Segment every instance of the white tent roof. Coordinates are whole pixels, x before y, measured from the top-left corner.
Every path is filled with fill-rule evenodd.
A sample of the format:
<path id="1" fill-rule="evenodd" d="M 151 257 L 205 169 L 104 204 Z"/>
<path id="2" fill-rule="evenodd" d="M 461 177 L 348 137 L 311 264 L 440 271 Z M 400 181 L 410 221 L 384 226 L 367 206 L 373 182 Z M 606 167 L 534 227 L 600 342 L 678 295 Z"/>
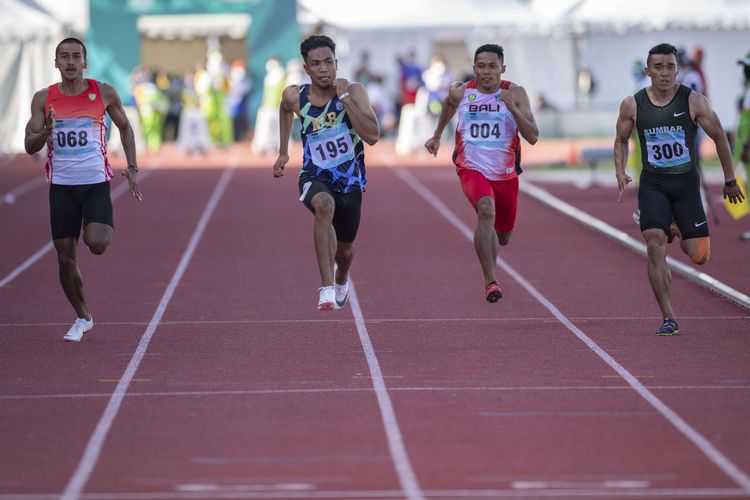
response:
<path id="1" fill-rule="evenodd" d="M 37 39 L 42 38 L 57 37 L 62 24 L 55 20 L 44 8 L 39 6 L 34 0 L 0 0 L 0 11 L 2 15 L 0 19 L 0 41 Z"/>

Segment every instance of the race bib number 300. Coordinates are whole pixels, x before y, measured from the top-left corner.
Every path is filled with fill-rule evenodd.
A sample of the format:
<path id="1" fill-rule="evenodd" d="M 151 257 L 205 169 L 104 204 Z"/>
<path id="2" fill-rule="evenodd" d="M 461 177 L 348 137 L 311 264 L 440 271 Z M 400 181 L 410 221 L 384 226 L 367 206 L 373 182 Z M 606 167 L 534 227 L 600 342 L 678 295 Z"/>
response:
<path id="1" fill-rule="evenodd" d="M 645 133 L 646 145 L 648 153 L 648 162 L 655 167 L 660 168 L 667 168 L 683 164 L 690 161 L 690 155 L 686 143 L 684 130 L 654 133 Z"/>
<path id="2" fill-rule="evenodd" d="M 56 121 L 54 132 L 54 146 L 56 154 L 73 155 L 78 155 L 90 152 L 96 150 L 96 145 L 93 140 L 94 134 L 93 120 L 90 118 L 76 118 L 74 119 L 62 119 Z"/>
<path id="3" fill-rule="evenodd" d="M 308 141 L 310 153 L 314 164 L 320 168 L 327 170 L 335 167 L 354 158 L 354 150 L 350 133 L 345 124 L 339 124 L 335 126 L 321 130 L 310 135 Z"/>
<path id="4" fill-rule="evenodd" d="M 466 113 L 464 119 L 466 123 L 464 131 L 464 135 L 466 142 L 476 146 L 487 148 L 494 147 L 502 145 L 505 125 L 504 120 L 504 114 L 496 113 Z"/>

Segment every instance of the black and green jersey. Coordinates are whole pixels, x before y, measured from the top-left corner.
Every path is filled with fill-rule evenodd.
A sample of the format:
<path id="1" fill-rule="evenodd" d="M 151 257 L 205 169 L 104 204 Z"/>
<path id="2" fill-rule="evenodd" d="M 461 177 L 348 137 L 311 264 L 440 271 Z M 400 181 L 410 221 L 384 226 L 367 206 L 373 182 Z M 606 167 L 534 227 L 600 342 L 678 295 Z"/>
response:
<path id="1" fill-rule="evenodd" d="M 637 109 L 636 127 L 640 142 L 642 162 L 644 170 L 655 172 L 671 174 L 679 174 L 693 170 L 697 167 L 696 160 L 696 141 L 697 125 L 691 120 L 689 105 L 690 88 L 681 84 L 671 102 L 663 107 L 652 105 L 645 88 L 635 94 Z"/>
<path id="2" fill-rule="evenodd" d="M 363 142 L 352 126 L 341 101 L 335 96 L 321 107 L 312 105 L 308 98 L 309 84 L 300 85 L 300 105 L 301 137 L 303 145 L 303 164 L 300 174 L 302 180 L 315 178 L 323 181 L 335 192 L 346 193 L 363 189 L 366 184 Z"/>

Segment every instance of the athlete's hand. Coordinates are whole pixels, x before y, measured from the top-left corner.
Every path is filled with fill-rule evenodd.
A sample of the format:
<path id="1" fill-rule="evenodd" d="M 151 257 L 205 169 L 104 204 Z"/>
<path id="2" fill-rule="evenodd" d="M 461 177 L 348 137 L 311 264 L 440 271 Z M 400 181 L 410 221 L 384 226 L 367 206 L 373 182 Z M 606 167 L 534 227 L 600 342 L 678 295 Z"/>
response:
<path id="1" fill-rule="evenodd" d="M 512 89 L 502 89 L 499 96 L 501 100 L 512 114 L 514 114 L 518 111 L 518 107 L 514 99 Z"/>
<path id="2" fill-rule="evenodd" d="M 724 199 L 728 199 L 730 203 L 734 204 L 742 202 L 745 197 L 740 189 L 739 185 L 735 184 L 734 186 L 730 187 L 724 186 L 722 194 Z"/>
<path id="3" fill-rule="evenodd" d="M 343 78 L 336 78 L 334 82 L 335 89 L 337 97 L 339 97 L 343 94 L 348 92 L 348 88 L 349 84 L 348 80 Z"/>
<path id="4" fill-rule="evenodd" d="M 137 182 L 137 173 L 134 169 L 130 168 L 126 168 L 121 174 L 128 179 L 129 190 L 133 197 L 139 201 L 142 201 L 142 195 L 139 189 Z"/>
<path id="5" fill-rule="evenodd" d="M 277 159 L 273 166 L 273 177 L 280 177 L 284 175 L 284 169 L 289 160 L 288 154 L 279 154 Z"/>
<path id="6" fill-rule="evenodd" d="M 631 177 L 624 173 L 620 174 L 621 173 L 616 173 L 617 183 L 618 181 L 619 195 L 617 201 L 621 202 L 624 192 L 627 188 L 627 185 L 633 181 Z"/>
<path id="7" fill-rule="evenodd" d="M 425 142 L 424 146 L 430 154 L 435 158 L 440 147 L 440 138 L 433 136 Z"/>
<path id="8" fill-rule="evenodd" d="M 48 114 L 46 118 L 45 117 L 45 122 L 43 128 L 43 133 L 49 136 L 52 132 L 54 128 L 55 124 L 55 112 L 54 107 L 50 106 Z"/>

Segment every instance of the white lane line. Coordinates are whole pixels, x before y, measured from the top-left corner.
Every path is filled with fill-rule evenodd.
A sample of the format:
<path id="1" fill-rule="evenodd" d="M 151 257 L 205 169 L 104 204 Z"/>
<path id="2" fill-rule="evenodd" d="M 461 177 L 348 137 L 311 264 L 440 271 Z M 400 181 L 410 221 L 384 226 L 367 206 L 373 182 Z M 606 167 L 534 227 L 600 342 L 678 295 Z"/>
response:
<path id="1" fill-rule="evenodd" d="M 403 439 L 381 370 L 365 324 L 353 279 L 350 275 L 350 295 L 349 299 L 351 310 L 356 322 L 356 327 L 364 352 L 367 362 L 385 430 L 390 453 L 393 461 L 400 484 L 408 500 L 424 500 L 424 496 L 410 462 Z"/>
<path id="2" fill-rule="evenodd" d="M 629 372 L 581 330 L 577 327 L 553 304 L 519 273 L 501 258 L 497 257 L 496 263 L 500 267 L 523 287 L 564 325 L 628 383 L 638 394 L 650 404 L 680 432 L 689 440 L 712 462 L 728 476 L 734 480 L 746 493 L 750 494 L 750 477 L 723 454 L 709 441 L 694 429 L 689 424 L 645 387 L 636 377 Z M 423 184 L 409 172 L 400 168 L 392 168 L 398 177 L 415 191 L 439 213 L 450 222 L 469 240 L 473 242 L 473 231 L 462 221 L 436 196 Z"/>
<path id="3" fill-rule="evenodd" d="M 521 184 L 521 191 L 531 196 L 535 199 L 605 236 L 644 256 L 647 256 L 647 249 L 644 243 L 633 238 L 628 234 L 585 212 L 565 202 L 538 186 L 526 182 Z M 719 280 L 684 263 L 667 255 L 667 264 L 671 270 L 692 282 L 704 287 L 746 310 L 750 312 L 750 296 L 733 288 Z"/>
<path id="4" fill-rule="evenodd" d="M 13 270 L 0 281 L 0 288 L 2 288 L 12 281 L 38 261 L 42 257 L 54 248 L 53 242 L 49 241 L 25 261 Z M 129 191 L 127 182 L 123 182 L 114 189 L 111 193 L 111 198 L 113 202 L 124 193 Z M 144 170 L 139 176 L 138 182 L 139 183 L 150 175 L 151 170 Z"/>
<path id="5" fill-rule="evenodd" d="M 363 388 L 321 388 L 275 389 L 177 391 L 129 392 L 124 396 L 128 398 L 155 397 L 212 397 L 254 395 L 279 395 L 296 394 L 372 392 L 374 388 L 367 387 Z M 611 386 L 477 386 L 473 387 L 459 386 L 389 387 L 388 392 L 486 392 L 539 391 L 554 392 L 565 391 L 584 392 L 633 390 L 629 385 L 613 385 Z M 103 393 L 85 393 L 22 395 L 8 395 L 0 396 L 0 400 L 82 399 L 89 398 L 104 398 L 111 397 L 111 392 Z M 646 387 L 651 390 L 672 390 L 681 391 L 708 390 L 712 391 L 723 390 L 750 390 L 750 385 L 696 385 L 674 386 L 650 386 Z"/>
<path id="6" fill-rule="evenodd" d="M 8 192 L 0 196 L 0 204 L 14 204 L 17 199 L 24 194 L 31 191 L 36 188 L 46 184 L 46 180 L 44 176 L 41 175 L 30 180 Z"/>
<path id="7" fill-rule="evenodd" d="M 202 237 L 206 227 L 236 168 L 231 166 L 223 172 L 207 204 L 185 251 L 166 289 L 148 326 L 138 344 L 135 352 L 117 385 L 87 445 L 84 453 L 73 475 L 69 481 L 61 497 L 62 500 L 73 500 L 79 498 L 97 462 L 107 435 L 117 414 L 126 392 L 145 354 L 151 339 L 154 334 L 179 283 Z"/>
<path id="8" fill-rule="evenodd" d="M 642 489 L 622 487 L 606 487 L 604 488 L 566 488 L 546 489 L 542 488 L 514 489 L 497 489 L 425 490 L 425 494 L 432 498 L 564 498 L 582 498 L 586 497 L 619 499 L 626 498 L 648 498 L 659 497 L 690 498 L 747 497 L 746 491 L 736 488 L 664 488 Z M 206 489 L 195 491 L 168 491 L 108 492 L 88 493 L 82 496 L 86 500 L 166 500 L 170 499 L 201 500 L 206 498 L 219 499 L 346 499 L 365 499 L 404 498 L 404 492 L 397 490 L 283 490 L 267 488 L 260 488 L 254 485 L 246 489 L 236 485 L 216 485 L 215 489 Z M 57 500 L 57 495 L 41 493 L 0 493 L 0 500 Z"/>

